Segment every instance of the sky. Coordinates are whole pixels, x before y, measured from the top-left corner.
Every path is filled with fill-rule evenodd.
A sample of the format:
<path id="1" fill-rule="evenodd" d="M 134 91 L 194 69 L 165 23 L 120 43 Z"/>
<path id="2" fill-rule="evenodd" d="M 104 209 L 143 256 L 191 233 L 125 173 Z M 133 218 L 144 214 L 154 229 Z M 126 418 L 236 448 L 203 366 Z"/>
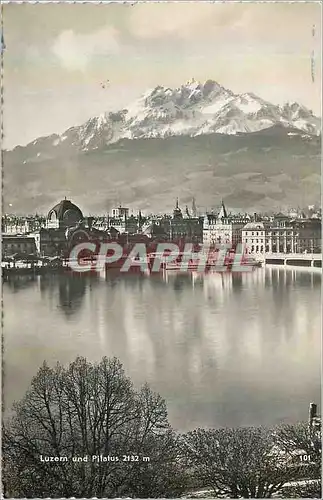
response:
<path id="1" fill-rule="evenodd" d="M 38 137 L 62 132 L 71 126 L 82 124 L 88 119 L 103 112 L 124 108 L 145 91 L 158 85 L 177 87 L 192 79 L 203 81 L 212 79 L 236 93 L 252 92 L 277 105 L 289 101 L 297 101 L 311 109 L 316 115 L 321 115 L 321 6 L 319 2 L 293 3 L 169 3 L 107 4 L 4 4 L 4 32 L 6 47 L 4 54 L 4 146 L 9 149 L 19 144 L 24 145 Z M 314 84 L 311 74 L 311 57 L 314 52 Z M 102 88 L 101 83 L 107 80 L 109 84 Z"/>

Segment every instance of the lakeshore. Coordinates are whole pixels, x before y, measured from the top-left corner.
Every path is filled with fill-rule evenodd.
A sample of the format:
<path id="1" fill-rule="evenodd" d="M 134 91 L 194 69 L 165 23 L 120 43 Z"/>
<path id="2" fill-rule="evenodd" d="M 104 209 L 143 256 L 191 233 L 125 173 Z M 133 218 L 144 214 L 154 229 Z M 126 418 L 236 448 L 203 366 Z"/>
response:
<path id="1" fill-rule="evenodd" d="M 215 257 L 208 257 L 203 270 L 203 262 L 198 259 L 193 260 L 182 254 L 173 260 L 161 255 L 154 253 L 147 253 L 145 263 L 134 259 L 128 263 L 127 272 L 143 272 L 148 275 L 154 273 L 171 271 L 174 272 L 197 272 L 195 271 L 207 272 L 211 271 L 218 272 L 236 271 L 243 272 L 244 270 L 248 271 L 253 268 L 272 265 L 273 266 L 281 266 L 291 268 L 298 268 L 322 271 L 322 254 L 266 254 L 256 259 L 250 256 L 243 262 L 241 268 L 235 270 L 234 254 L 228 254 L 229 258 L 224 258 L 222 267 L 217 261 L 217 255 L 215 252 Z M 2 275 L 4 279 L 17 275 L 35 275 L 54 274 L 68 272 L 75 272 L 75 268 L 83 272 L 82 267 L 84 264 L 79 265 L 77 260 L 63 259 L 58 257 L 50 258 L 39 257 L 36 255 L 4 258 L 2 262 Z M 124 267 L 127 258 L 126 256 L 116 262 L 102 264 L 100 271 L 101 276 L 106 275 L 109 271 L 117 269 L 125 271 Z M 89 268 L 89 272 L 96 272 L 97 269 L 98 257 L 94 256 L 95 257 L 85 261 Z"/>

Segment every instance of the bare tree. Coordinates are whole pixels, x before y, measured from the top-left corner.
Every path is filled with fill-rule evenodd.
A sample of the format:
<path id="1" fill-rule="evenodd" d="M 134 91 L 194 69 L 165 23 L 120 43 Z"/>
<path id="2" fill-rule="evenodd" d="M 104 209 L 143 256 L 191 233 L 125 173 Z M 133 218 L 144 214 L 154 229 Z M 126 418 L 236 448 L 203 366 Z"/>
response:
<path id="1" fill-rule="evenodd" d="M 314 427 L 309 426 L 308 423 L 303 422 L 293 425 L 289 424 L 280 426 L 274 429 L 273 435 L 275 444 L 285 455 L 288 459 L 290 463 L 300 467 L 300 475 L 302 479 L 321 479 L 321 454 L 322 449 L 321 436 L 321 431 L 320 426 Z M 301 482 L 298 488 L 293 488 L 298 492 L 303 490 L 308 492 L 307 494 L 309 498 L 311 493 L 316 494 L 320 489 L 321 485 L 316 481 L 312 481 L 304 486 Z"/>
<path id="2" fill-rule="evenodd" d="M 319 470 L 321 469 L 321 451 L 322 447 L 321 438 L 321 431 L 320 427 L 310 427 L 305 421 L 297 424 L 289 424 L 280 426 L 275 429 L 273 433 L 274 439 L 277 446 L 291 456 L 301 457 L 305 455 L 309 458 L 308 462 L 317 465 Z"/>
<path id="3" fill-rule="evenodd" d="M 158 495 L 167 496 L 176 490 L 174 479 L 176 467 L 176 438 L 168 423 L 166 406 L 161 397 L 145 386 L 139 391 L 135 390 L 130 380 L 125 375 L 120 362 L 116 359 L 103 358 L 99 364 L 88 363 L 84 358 L 78 358 L 66 368 L 59 364 L 50 369 L 45 362 L 32 381 L 30 389 L 22 400 L 14 406 L 15 414 L 3 430 L 4 480 L 7 497 L 72 497 L 113 497 L 121 495 L 132 495 L 135 481 L 141 478 L 140 492 L 142 496 L 155 496 L 152 486 L 144 478 L 155 476 L 158 469 L 164 470 L 163 483 L 158 486 Z M 44 461 L 46 457 L 59 457 L 62 461 Z"/>
<path id="4" fill-rule="evenodd" d="M 275 493 L 280 491 L 285 482 L 298 478 L 298 468 L 288 466 L 285 462 L 281 460 L 275 451 L 273 439 L 270 431 L 262 428 L 243 428 L 210 430 L 197 429 L 183 436 L 183 450 L 187 460 L 187 465 L 192 468 L 205 486 L 213 489 L 216 495 L 225 494 L 232 498 L 269 498 Z"/>

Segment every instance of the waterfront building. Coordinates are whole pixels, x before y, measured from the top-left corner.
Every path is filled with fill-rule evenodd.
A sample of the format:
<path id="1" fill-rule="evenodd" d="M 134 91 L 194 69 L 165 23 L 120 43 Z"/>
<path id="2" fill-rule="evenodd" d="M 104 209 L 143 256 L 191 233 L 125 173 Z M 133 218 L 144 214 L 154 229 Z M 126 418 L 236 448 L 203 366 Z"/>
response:
<path id="1" fill-rule="evenodd" d="M 291 221 L 294 220 L 287 216 L 282 214 L 277 214 L 270 222 L 267 229 L 266 238 L 266 252 L 273 253 L 298 253 L 298 233 L 295 225 L 291 224 Z"/>
<path id="2" fill-rule="evenodd" d="M 295 225 L 297 229 L 298 233 L 298 253 L 321 253 L 322 251 L 321 228 L 322 230 L 321 220 L 316 218 L 312 218 L 310 219 L 298 220 Z"/>
<path id="3" fill-rule="evenodd" d="M 51 209 L 48 214 L 47 219 L 47 223 L 46 225 L 47 229 L 64 229 L 68 227 L 71 227 L 78 223 L 84 219 L 82 212 L 79 207 L 74 204 L 69 200 L 65 198 Z"/>
<path id="4" fill-rule="evenodd" d="M 287 216 L 281 215 L 277 215 L 269 224 L 266 233 L 266 252 L 273 253 L 321 253 L 321 223 L 320 219 L 314 218 L 309 219 L 305 218 L 292 219 Z"/>
<path id="5" fill-rule="evenodd" d="M 66 248 L 66 243 L 65 230 L 61 228 L 49 228 L 41 228 L 39 232 L 39 244 L 39 252 L 41 256 L 57 256 L 62 254 Z"/>
<path id="6" fill-rule="evenodd" d="M 108 232 L 99 230 L 91 225 L 86 219 L 83 223 L 80 223 L 75 226 L 64 229 L 42 228 L 39 233 L 39 252 L 41 256 L 54 256 L 63 255 L 74 246 L 84 241 L 93 241 L 98 243 L 107 240 L 110 236 Z"/>
<path id="7" fill-rule="evenodd" d="M 4 257 L 13 255 L 17 253 L 26 254 L 36 254 L 37 252 L 35 238 L 30 236 L 10 236 L 4 235 L 2 238 L 2 256 Z"/>
<path id="8" fill-rule="evenodd" d="M 258 222 L 248 223 L 242 230 L 242 242 L 246 247 L 248 253 L 262 254 L 265 253 L 321 253 L 321 220 L 315 217 L 311 218 L 294 218 L 281 214 L 277 214 L 269 220 L 264 222 Z"/>
<path id="9" fill-rule="evenodd" d="M 246 253 L 251 254 L 264 254 L 266 251 L 266 230 L 263 222 L 249 222 L 243 227 L 241 232 L 242 236 L 242 243 L 245 249 Z"/>
<path id="10" fill-rule="evenodd" d="M 202 217 L 198 216 L 194 199 L 191 210 L 187 207 L 182 212 L 177 198 L 172 214 L 142 216 L 140 210 L 137 215 L 129 214 L 129 208 L 120 206 L 113 208 L 110 216 L 84 217 L 80 208 L 69 200 L 64 199 L 49 211 L 47 217 L 6 215 L 2 217 L 2 232 L 4 236 L 13 237 L 13 240 L 5 239 L 3 252 L 36 252 L 43 256 L 63 255 L 72 245 L 84 239 L 100 241 L 108 240 L 141 241 L 140 234 L 152 241 L 176 241 L 212 244 L 228 244 L 233 247 L 242 242 L 249 254 L 280 253 L 321 253 L 321 221 L 319 209 L 309 206 L 307 215 L 299 210 L 296 217 L 279 213 L 273 216 L 264 216 L 255 213 L 252 218 L 247 214 L 229 214 L 222 200 L 218 213 L 211 212 Z M 20 235 L 29 238 L 28 242 L 16 238 Z M 289 212 L 295 216 L 296 210 Z"/>
<path id="11" fill-rule="evenodd" d="M 153 239 L 176 241 L 180 240 L 189 242 L 202 243 L 203 239 L 203 218 L 198 216 L 193 216 L 193 209 L 191 213 L 186 205 L 186 208 L 184 214 L 179 206 L 178 198 L 177 200 L 172 215 L 166 214 L 159 216 L 152 216 L 146 219 L 142 227 L 142 232 L 149 235 Z M 194 211 L 197 208 L 193 205 Z"/>
<path id="12" fill-rule="evenodd" d="M 246 223 L 250 221 L 250 217 L 241 214 L 237 215 L 228 214 L 223 200 L 218 214 L 212 213 L 205 215 L 203 222 L 203 242 L 211 245 L 218 244 L 218 245 L 227 244 L 234 246 L 242 242 L 242 229 Z"/>
<path id="13" fill-rule="evenodd" d="M 46 227 L 40 229 L 37 239 L 38 245 L 38 250 L 41 256 L 47 256 L 66 255 L 73 246 L 83 241 L 93 241 L 97 243 L 104 241 L 115 240 L 125 242 L 129 242 L 140 236 L 141 229 L 145 221 L 140 212 L 137 217 L 133 215 L 129 215 L 129 210 L 121 207 L 119 211 L 115 211 L 115 217 L 110 216 L 106 217 L 84 217 L 81 210 L 69 200 L 63 200 L 48 212 Z M 144 241 L 148 236 L 144 236 Z"/>
<path id="14" fill-rule="evenodd" d="M 84 222 L 74 227 L 68 228 L 65 233 L 66 244 L 67 250 L 82 242 L 87 241 L 92 241 L 98 243 L 108 240 L 111 236 L 107 231 L 103 231 L 96 228 L 92 226 L 92 224 L 88 222 Z"/>
<path id="15" fill-rule="evenodd" d="M 203 243 L 209 244 L 211 245 L 216 243 L 217 239 L 216 229 L 217 217 L 215 213 L 205 214 L 203 221 Z"/>
<path id="16" fill-rule="evenodd" d="M 187 206 L 186 208 L 184 216 L 181 209 L 180 209 L 178 200 L 177 198 L 175 207 L 173 211 L 173 217 L 165 217 L 162 222 L 164 229 L 165 233 L 168 234 L 169 239 L 173 241 L 176 240 L 186 240 L 192 242 L 203 242 L 203 218 L 196 216 L 194 217 L 189 211 Z"/>
<path id="17" fill-rule="evenodd" d="M 38 250 L 41 256 L 54 256 L 63 254 L 67 247 L 66 230 L 71 227 L 74 227 L 82 223 L 84 217 L 80 208 L 70 201 L 65 198 L 51 209 L 48 213 L 45 226 L 39 229 L 39 236 L 36 237 Z"/>

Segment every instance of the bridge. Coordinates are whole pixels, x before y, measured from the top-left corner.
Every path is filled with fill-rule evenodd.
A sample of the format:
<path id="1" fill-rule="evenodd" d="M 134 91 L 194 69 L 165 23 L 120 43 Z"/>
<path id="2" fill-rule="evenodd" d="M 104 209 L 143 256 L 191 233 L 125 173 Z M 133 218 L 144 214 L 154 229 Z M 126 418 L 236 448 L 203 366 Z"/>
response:
<path id="1" fill-rule="evenodd" d="M 283 253 L 266 253 L 263 258 L 264 263 L 269 264 L 274 264 L 287 266 L 288 265 L 296 266 L 315 267 L 322 268 L 322 253 L 291 253 L 287 254 Z"/>

